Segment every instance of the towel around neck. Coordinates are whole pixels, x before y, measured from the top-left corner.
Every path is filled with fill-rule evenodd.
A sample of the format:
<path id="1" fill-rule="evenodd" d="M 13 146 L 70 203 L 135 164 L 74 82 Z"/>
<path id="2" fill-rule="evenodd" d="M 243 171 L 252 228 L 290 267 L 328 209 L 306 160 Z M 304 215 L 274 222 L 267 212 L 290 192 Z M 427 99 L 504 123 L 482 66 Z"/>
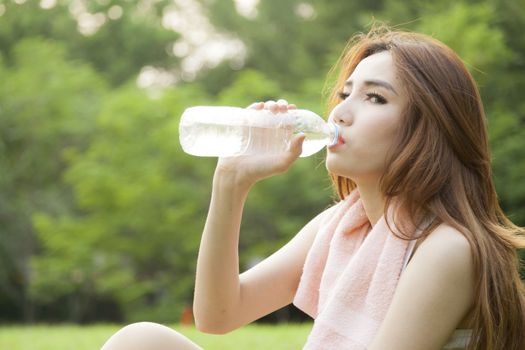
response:
<path id="1" fill-rule="evenodd" d="M 300 282 L 293 303 L 300 309 L 315 319 L 314 325 L 304 349 L 366 349 L 375 336 L 392 300 L 402 270 L 410 241 L 396 237 L 386 223 L 384 216 L 372 227 L 367 217 L 357 189 L 336 205 L 330 217 L 326 217 L 319 230 L 306 258 Z M 392 229 L 403 226 L 403 232 L 408 233 L 413 237 L 419 234 L 421 230 L 407 229 L 408 222 L 394 222 L 394 210 L 388 210 L 388 223 Z"/>

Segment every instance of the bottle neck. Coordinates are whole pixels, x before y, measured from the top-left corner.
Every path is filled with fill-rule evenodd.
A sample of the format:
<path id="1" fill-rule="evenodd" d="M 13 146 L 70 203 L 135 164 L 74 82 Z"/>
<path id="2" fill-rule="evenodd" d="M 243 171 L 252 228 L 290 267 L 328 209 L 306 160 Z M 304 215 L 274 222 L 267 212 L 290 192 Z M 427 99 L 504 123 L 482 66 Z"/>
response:
<path id="1" fill-rule="evenodd" d="M 329 121 L 326 125 L 327 125 L 328 133 L 329 137 L 327 146 L 332 146 L 336 145 L 339 141 L 340 135 L 340 127 L 336 124 L 333 122 Z"/>

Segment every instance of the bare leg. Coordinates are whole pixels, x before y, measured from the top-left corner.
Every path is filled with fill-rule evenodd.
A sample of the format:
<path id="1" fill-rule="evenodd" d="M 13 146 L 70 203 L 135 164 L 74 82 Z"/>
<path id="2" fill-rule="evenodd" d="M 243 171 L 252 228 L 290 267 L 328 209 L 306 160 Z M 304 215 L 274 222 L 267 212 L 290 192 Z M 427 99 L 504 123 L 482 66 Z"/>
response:
<path id="1" fill-rule="evenodd" d="M 104 344 L 101 350 L 147 350 L 151 349 L 160 350 L 201 350 L 203 349 L 184 336 L 172 329 L 159 324 L 148 322 L 141 322 L 128 325 L 117 332 Z"/>

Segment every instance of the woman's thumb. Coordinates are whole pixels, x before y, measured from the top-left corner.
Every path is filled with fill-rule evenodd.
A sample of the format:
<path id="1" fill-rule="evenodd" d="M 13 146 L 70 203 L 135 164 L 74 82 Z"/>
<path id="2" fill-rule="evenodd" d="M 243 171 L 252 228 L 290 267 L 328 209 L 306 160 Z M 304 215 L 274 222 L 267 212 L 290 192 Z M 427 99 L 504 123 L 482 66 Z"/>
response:
<path id="1" fill-rule="evenodd" d="M 291 141 L 289 150 L 292 155 L 296 158 L 302 153 L 302 146 L 305 139 L 306 135 L 302 133 L 299 134 L 294 136 Z"/>

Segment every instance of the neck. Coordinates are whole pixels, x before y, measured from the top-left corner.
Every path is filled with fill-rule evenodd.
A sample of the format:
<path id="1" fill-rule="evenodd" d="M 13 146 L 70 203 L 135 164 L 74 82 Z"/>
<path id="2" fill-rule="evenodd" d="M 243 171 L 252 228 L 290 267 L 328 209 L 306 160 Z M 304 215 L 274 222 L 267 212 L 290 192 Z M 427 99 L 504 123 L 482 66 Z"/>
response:
<path id="1" fill-rule="evenodd" d="M 366 214 L 372 226 L 374 226 L 384 214 L 384 198 L 380 191 L 378 182 L 371 183 L 358 183 L 357 186 Z"/>

